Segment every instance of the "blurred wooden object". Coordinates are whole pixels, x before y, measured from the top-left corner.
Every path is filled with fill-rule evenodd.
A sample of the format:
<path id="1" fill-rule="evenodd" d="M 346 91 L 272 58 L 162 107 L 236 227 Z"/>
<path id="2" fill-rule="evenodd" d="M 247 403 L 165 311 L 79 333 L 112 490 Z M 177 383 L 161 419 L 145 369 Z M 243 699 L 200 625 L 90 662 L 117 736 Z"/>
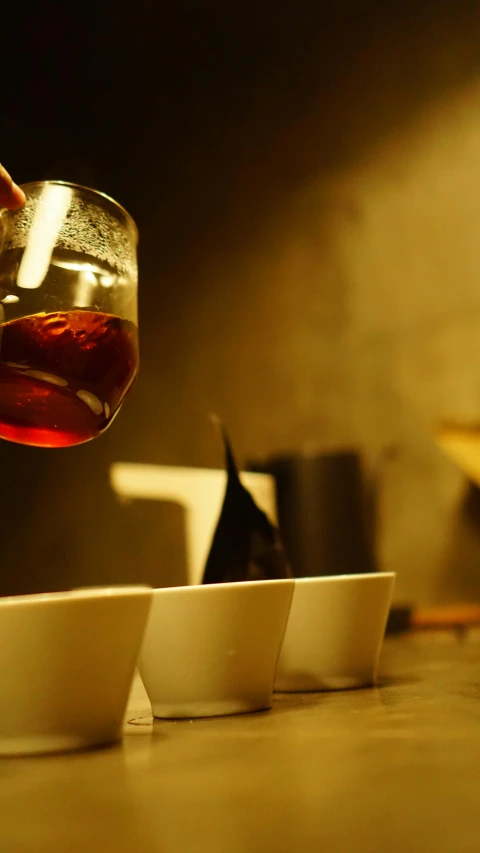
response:
<path id="1" fill-rule="evenodd" d="M 414 631 L 454 631 L 462 635 L 470 629 L 480 625 L 480 604 L 472 603 L 456 603 L 456 604 L 414 608 L 408 605 L 398 605 L 392 607 L 387 625 L 387 634 L 403 634 Z"/>
<path id="2" fill-rule="evenodd" d="M 437 445 L 459 466 L 469 479 L 473 481 L 476 485 L 480 487 L 480 423 L 466 424 L 450 424 L 446 423 L 440 425 L 436 433 L 435 438 Z"/>
<path id="3" fill-rule="evenodd" d="M 480 605 L 476 604 L 458 604 L 425 608 L 420 608 L 412 612 L 410 620 L 410 626 L 412 630 L 459 630 L 463 631 L 475 626 L 480 625 Z"/>

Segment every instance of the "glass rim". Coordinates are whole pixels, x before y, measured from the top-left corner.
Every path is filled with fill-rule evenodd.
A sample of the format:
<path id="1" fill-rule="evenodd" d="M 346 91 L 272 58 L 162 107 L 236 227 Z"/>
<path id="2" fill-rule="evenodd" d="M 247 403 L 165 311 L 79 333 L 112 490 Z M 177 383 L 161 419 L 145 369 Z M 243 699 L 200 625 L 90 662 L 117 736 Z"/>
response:
<path id="1" fill-rule="evenodd" d="M 117 209 L 121 211 L 133 229 L 137 243 L 138 245 L 139 235 L 138 228 L 134 219 L 124 206 L 118 202 L 112 197 L 102 191 L 73 182 L 58 180 L 50 180 L 46 180 L 30 181 L 19 185 L 21 189 L 25 192 L 34 187 L 49 185 L 61 186 L 86 192 L 102 198 L 112 204 Z"/>

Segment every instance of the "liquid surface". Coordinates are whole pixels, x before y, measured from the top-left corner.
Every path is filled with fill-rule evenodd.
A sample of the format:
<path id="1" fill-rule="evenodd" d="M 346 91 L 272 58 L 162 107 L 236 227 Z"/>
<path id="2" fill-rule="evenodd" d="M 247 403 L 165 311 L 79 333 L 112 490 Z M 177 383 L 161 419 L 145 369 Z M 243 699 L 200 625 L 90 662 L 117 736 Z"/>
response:
<path id="1" fill-rule="evenodd" d="M 0 437 L 14 442 L 41 447 L 59 447 L 79 444 L 98 436 L 109 425 L 134 381 L 138 368 L 138 333 L 135 325 L 114 315 L 84 310 L 31 315 L 0 325 Z"/>

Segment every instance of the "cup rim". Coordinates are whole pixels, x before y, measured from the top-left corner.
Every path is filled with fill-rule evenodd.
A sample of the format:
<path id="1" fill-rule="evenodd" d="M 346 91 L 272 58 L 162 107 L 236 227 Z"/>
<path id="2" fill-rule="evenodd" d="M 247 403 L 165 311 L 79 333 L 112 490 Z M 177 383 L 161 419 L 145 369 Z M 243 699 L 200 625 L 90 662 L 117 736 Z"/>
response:
<path id="1" fill-rule="evenodd" d="M 307 585 L 310 583 L 330 583 L 354 581 L 371 580 L 384 578 L 395 579 L 397 575 L 397 573 L 393 571 L 377 571 L 379 572 L 357 573 L 353 573 L 337 575 L 329 575 L 302 577 L 295 577 L 295 583 L 305 584 Z"/>
<path id="2" fill-rule="evenodd" d="M 101 197 L 112 205 L 123 214 L 133 229 L 136 242 L 138 245 L 139 235 L 138 228 L 134 219 L 125 207 L 108 194 L 96 189 L 72 182 L 57 180 L 40 180 L 38 181 L 32 181 L 21 184 L 20 188 L 25 192 L 34 187 L 49 185 L 60 186 L 83 191 Z"/>
<path id="3" fill-rule="evenodd" d="M 222 589 L 231 590 L 235 588 L 265 587 L 275 585 L 294 585 L 296 579 L 292 578 L 279 578 L 277 579 L 268 579 L 245 581 L 237 581 L 221 583 L 203 584 L 187 584 L 182 586 L 164 587 L 152 588 L 153 595 L 158 594 L 180 592 L 190 594 L 195 590 L 212 591 L 217 591 Z"/>
<path id="4" fill-rule="evenodd" d="M 100 599 L 106 600 L 113 598 L 144 596 L 152 593 L 152 588 L 146 585 L 123 585 L 121 586 L 90 587 L 61 591 L 14 595 L 0 598 L 0 609 L 23 605 L 28 606 L 36 604 L 49 604 Z"/>

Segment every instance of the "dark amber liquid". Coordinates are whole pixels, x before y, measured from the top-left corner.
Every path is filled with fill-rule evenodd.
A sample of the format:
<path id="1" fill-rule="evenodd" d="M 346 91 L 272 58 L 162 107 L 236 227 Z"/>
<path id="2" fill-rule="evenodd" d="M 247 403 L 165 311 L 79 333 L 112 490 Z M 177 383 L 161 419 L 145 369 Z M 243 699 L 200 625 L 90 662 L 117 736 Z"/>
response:
<path id="1" fill-rule="evenodd" d="M 113 315 L 81 310 L 33 315 L 0 324 L 0 437 L 18 443 L 44 447 L 61 447 L 79 444 L 98 436 L 109 425 L 134 381 L 138 367 L 138 338 L 136 325 Z"/>

